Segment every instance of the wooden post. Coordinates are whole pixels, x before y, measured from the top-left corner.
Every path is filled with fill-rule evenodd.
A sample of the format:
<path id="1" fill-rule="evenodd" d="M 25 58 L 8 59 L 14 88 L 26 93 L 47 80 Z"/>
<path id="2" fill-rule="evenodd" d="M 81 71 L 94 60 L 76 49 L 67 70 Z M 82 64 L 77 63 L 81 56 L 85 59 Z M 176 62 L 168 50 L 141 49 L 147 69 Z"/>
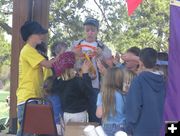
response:
<path id="1" fill-rule="evenodd" d="M 11 68 L 10 87 L 10 124 L 9 133 L 15 134 L 17 129 L 17 105 L 16 92 L 18 85 L 18 71 L 19 57 L 20 51 L 24 43 L 21 37 L 20 33 L 20 29 L 21 27 L 28 18 L 29 20 L 29 10 L 31 7 L 33 15 L 32 13 L 33 20 L 37 21 L 38 22 L 47 29 L 48 27 L 49 7 L 50 2 L 49 0 L 32 0 L 33 1 L 34 1 L 34 8 L 32 8 L 32 6 L 29 1 L 31 0 L 28 0 L 13 0 L 13 26 L 12 39 L 11 58 Z"/>

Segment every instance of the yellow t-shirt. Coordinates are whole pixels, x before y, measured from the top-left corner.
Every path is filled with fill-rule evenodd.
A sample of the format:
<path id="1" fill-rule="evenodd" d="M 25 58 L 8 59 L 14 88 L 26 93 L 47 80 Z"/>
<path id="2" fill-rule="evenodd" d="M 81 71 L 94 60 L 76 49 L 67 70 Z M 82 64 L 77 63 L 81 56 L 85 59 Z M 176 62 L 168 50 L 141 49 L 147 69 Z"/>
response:
<path id="1" fill-rule="evenodd" d="M 49 77 L 53 75 L 52 69 L 47 68 L 43 67 L 43 77 L 44 81 Z"/>
<path id="2" fill-rule="evenodd" d="M 41 97 L 42 95 L 42 91 L 43 76 L 42 69 L 39 63 L 45 59 L 42 55 L 38 53 L 36 49 L 32 47 L 28 44 L 26 44 L 22 49 L 20 53 L 19 64 L 19 80 L 17 92 L 17 103 L 19 104 L 26 101 L 28 99 L 34 97 Z"/>

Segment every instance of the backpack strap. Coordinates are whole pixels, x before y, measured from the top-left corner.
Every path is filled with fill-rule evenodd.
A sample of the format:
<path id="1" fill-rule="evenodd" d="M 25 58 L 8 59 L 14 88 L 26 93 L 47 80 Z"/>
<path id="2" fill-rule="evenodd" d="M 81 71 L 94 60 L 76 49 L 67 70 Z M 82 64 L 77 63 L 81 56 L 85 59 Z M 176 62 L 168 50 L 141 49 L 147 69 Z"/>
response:
<path id="1" fill-rule="evenodd" d="M 97 48 L 98 47 L 102 49 L 104 49 L 105 45 L 101 42 L 102 41 L 96 40 L 97 44 Z"/>
<path id="2" fill-rule="evenodd" d="M 78 41 L 80 42 L 77 44 L 77 46 L 81 45 L 81 43 L 86 39 L 82 39 Z"/>

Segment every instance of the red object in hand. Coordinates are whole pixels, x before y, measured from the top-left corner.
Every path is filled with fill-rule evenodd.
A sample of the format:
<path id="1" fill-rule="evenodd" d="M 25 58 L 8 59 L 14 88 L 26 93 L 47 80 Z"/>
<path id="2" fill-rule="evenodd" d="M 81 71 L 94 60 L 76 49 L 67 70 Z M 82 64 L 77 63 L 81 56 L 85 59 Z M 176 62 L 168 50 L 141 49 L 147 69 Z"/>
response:
<path id="1" fill-rule="evenodd" d="M 128 13 L 129 17 L 139 5 L 142 1 L 143 0 L 127 0 Z"/>

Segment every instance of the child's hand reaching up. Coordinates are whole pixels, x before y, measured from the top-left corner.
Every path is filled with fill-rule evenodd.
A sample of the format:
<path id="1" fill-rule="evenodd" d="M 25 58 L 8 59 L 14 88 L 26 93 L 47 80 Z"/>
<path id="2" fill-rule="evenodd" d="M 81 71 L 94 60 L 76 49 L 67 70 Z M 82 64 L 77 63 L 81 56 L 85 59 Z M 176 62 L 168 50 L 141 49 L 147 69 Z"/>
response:
<path id="1" fill-rule="evenodd" d="M 126 53 L 122 55 L 121 58 L 123 60 L 126 62 L 127 61 L 134 61 L 138 63 L 139 61 L 139 56 L 137 56 L 131 53 Z"/>
<path id="2" fill-rule="evenodd" d="M 91 68 L 91 62 L 87 60 L 85 60 L 83 64 L 81 69 L 82 71 L 82 73 L 88 73 L 89 71 L 90 66 Z"/>
<path id="3" fill-rule="evenodd" d="M 103 76 L 105 74 L 107 70 L 102 63 L 101 60 L 97 59 L 97 66 L 99 70 L 99 71 Z"/>

